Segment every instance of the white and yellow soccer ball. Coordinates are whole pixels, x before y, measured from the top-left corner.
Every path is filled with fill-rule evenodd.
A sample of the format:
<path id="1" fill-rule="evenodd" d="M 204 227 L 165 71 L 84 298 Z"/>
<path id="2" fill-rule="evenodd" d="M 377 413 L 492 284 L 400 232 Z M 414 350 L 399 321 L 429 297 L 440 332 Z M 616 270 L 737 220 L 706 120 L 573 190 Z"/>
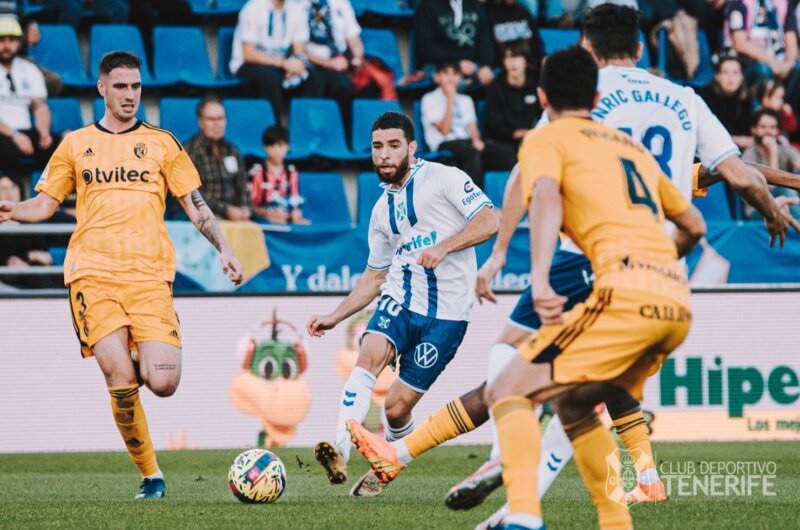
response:
<path id="1" fill-rule="evenodd" d="M 260 449 L 252 449 L 239 454 L 230 467 L 228 476 L 230 488 L 236 498 L 245 503 L 271 503 L 277 500 L 284 491 L 286 483 L 286 471 L 283 463 L 278 456 L 268 450 Z"/>

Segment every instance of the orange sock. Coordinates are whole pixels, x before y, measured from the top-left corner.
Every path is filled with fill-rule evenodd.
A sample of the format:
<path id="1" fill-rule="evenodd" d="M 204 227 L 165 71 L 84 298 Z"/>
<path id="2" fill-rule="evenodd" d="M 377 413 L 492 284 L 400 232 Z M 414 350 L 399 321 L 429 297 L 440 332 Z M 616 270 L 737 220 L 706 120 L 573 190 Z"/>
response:
<path id="1" fill-rule="evenodd" d="M 153 444 L 151 440 L 144 411 L 139 398 L 139 385 L 128 385 L 130 386 L 114 387 L 108 389 L 111 397 L 111 405 L 115 421 L 131 458 L 140 470 L 142 476 L 149 476 L 159 471 Z"/>
<path id="2" fill-rule="evenodd" d="M 656 466 L 649 438 L 648 428 L 641 409 L 621 417 L 613 420 L 613 424 L 617 434 L 624 444 L 632 459 L 635 467 L 639 475 L 654 473 Z M 651 468 L 653 471 L 646 473 Z"/>
<path id="3" fill-rule="evenodd" d="M 619 449 L 609 431 L 603 427 L 596 414 L 592 415 L 580 421 L 564 426 L 565 431 L 570 439 L 575 450 L 574 458 L 584 483 L 592 498 L 597 510 L 601 529 L 625 529 L 634 528 L 626 502 L 619 473 L 620 464 Z"/>
<path id="4" fill-rule="evenodd" d="M 403 439 L 411 456 L 415 458 L 427 451 L 441 444 L 462 434 L 472 431 L 475 427 L 460 399 L 457 398 L 439 409 L 418 428 Z"/>
<path id="5" fill-rule="evenodd" d="M 540 448 L 540 427 L 531 402 L 527 398 L 511 397 L 499 401 L 491 408 L 498 434 L 503 474 L 510 514 L 524 513 L 541 517 L 541 508 L 537 493 L 537 470 Z"/>

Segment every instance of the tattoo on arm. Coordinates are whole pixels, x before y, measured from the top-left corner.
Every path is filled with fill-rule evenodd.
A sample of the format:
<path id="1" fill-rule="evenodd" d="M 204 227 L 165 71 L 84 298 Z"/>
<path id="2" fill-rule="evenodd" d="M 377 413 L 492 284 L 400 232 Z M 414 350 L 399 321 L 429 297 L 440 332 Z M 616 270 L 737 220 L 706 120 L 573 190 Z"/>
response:
<path id="1" fill-rule="evenodd" d="M 191 200 L 199 214 L 193 222 L 195 226 L 219 252 L 221 249 L 221 243 L 225 240 L 216 219 L 200 193 L 199 190 L 194 190 L 191 194 Z"/>

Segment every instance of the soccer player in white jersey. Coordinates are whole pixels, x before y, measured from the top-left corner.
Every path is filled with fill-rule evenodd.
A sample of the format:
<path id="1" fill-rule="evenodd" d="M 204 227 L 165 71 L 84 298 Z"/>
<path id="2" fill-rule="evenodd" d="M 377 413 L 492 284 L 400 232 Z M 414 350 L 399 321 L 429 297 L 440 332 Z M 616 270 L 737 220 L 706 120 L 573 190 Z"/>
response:
<path id="1" fill-rule="evenodd" d="M 386 366 L 399 364 L 399 377 L 390 389 L 385 402 L 385 412 L 389 427 L 387 437 L 393 440 L 413 431 L 412 410 L 453 357 L 465 334 L 475 296 L 473 291 L 477 270 L 474 246 L 492 237 L 497 231 L 499 223 L 490 201 L 465 173 L 456 168 L 415 158 L 416 144 L 412 122 L 403 113 L 389 112 L 378 117 L 372 128 L 372 155 L 375 171 L 383 183 L 384 193 L 373 208 L 369 226 L 369 256 L 366 269 L 353 290 L 330 315 L 312 315 L 307 322 L 308 334 L 318 337 L 369 304 L 380 295 L 378 306 L 361 339 L 359 357 L 342 391 L 334 443 L 323 441 L 316 445 L 315 455 L 333 485 L 347 480 L 347 463 L 352 446 L 347 427 L 348 419 L 360 424 L 367 414 L 377 377 Z M 367 473 L 351 492 L 358 495 L 360 483 L 368 478 L 374 481 L 374 474 Z"/>
<path id="2" fill-rule="evenodd" d="M 592 10 L 584 21 L 584 46 L 590 51 L 601 68 L 599 82 L 600 104 L 593 114 L 594 119 L 627 132 L 643 142 L 653 153 L 664 171 L 687 197 L 691 197 L 695 186 L 692 165 L 695 153 L 707 168 L 717 172 L 749 203 L 764 214 L 771 240 L 777 237 L 783 243 L 790 221 L 770 194 L 763 176 L 743 164 L 738 157 L 738 150 L 726 130 L 692 89 L 679 86 L 634 66 L 643 52 L 638 40 L 638 14 L 634 9 L 605 4 Z M 652 458 L 647 429 L 638 403 L 628 396 L 606 404 L 618 433 L 630 450 L 649 457 L 639 459 L 639 487 L 632 492 L 631 501 L 657 501 L 666 499 Z M 504 266 L 508 244 L 526 209 L 519 199 L 522 195 L 516 167 L 506 188 L 500 231 L 491 256 L 479 271 L 477 286 L 478 299 L 495 300 L 489 285 L 492 278 Z M 516 350 L 540 325 L 529 286 L 522 294 L 505 327 L 491 351 L 488 377 L 491 381 L 516 354 Z M 589 262 L 571 242 L 567 241 L 556 254 L 551 270 L 551 286 L 568 300 L 565 310 L 585 300 L 592 288 L 592 272 Z M 502 483 L 495 444 L 490 461 L 450 491 L 446 500 L 448 506 L 457 509 L 474 507 Z M 541 496 L 572 456 L 572 448 L 556 415 L 543 436 L 538 483 Z M 398 472 L 382 472 L 377 468 L 394 469 L 397 462 L 408 463 L 409 458 L 399 459 L 397 454 L 405 445 L 413 445 L 413 458 L 450 438 L 441 436 L 428 445 L 407 443 L 417 435 L 417 431 L 389 447 L 367 434 L 360 435 L 359 449 L 377 464 L 372 465 L 385 483 L 394 478 Z M 470 412 L 473 419 L 481 417 L 481 411 L 471 402 Z M 544 114 L 541 125 L 548 120 Z"/>

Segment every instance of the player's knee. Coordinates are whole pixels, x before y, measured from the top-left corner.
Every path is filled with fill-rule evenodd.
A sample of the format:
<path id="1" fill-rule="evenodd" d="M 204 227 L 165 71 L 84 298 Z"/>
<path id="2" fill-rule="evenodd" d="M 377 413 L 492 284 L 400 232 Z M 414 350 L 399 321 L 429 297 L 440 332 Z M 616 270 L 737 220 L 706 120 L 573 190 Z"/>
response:
<path id="1" fill-rule="evenodd" d="M 149 382 L 148 387 L 156 396 L 161 397 L 168 397 L 173 395 L 177 391 L 179 380 L 174 379 L 172 380 L 164 380 L 156 382 Z"/>
<path id="2" fill-rule="evenodd" d="M 505 398 L 510 396 L 506 386 L 501 384 L 497 384 L 497 380 L 487 384 L 484 393 L 484 401 L 488 409 L 491 407 L 497 402 Z"/>

